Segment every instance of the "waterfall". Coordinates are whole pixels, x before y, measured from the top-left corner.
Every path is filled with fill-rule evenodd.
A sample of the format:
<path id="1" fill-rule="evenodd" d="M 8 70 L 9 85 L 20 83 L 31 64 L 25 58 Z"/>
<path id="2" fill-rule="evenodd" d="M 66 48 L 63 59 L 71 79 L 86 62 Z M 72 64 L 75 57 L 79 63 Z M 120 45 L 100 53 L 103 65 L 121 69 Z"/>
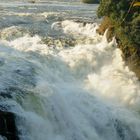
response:
<path id="1" fill-rule="evenodd" d="M 0 40 L 0 79 L 1 83 L 0 87 L 1 93 L 1 100 L 0 105 L 4 110 L 8 110 L 16 114 L 16 124 L 18 131 L 19 139 L 24 140 L 82 140 L 136 140 L 140 139 L 139 128 L 140 128 L 139 111 L 139 83 L 134 73 L 130 71 L 123 61 L 121 55 L 121 51 L 116 47 L 117 45 L 114 38 L 111 42 L 107 42 L 106 35 L 102 36 L 96 33 L 98 25 L 94 23 L 84 24 L 66 20 L 55 24 L 54 25 L 56 30 L 63 30 L 64 33 L 68 35 L 73 36 L 77 43 L 74 47 L 62 48 L 57 47 L 58 43 L 53 47 L 48 47 L 48 45 L 44 44 L 40 36 L 31 36 L 28 34 L 14 38 L 10 40 Z M 10 29 L 13 33 L 13 28 Z"/>

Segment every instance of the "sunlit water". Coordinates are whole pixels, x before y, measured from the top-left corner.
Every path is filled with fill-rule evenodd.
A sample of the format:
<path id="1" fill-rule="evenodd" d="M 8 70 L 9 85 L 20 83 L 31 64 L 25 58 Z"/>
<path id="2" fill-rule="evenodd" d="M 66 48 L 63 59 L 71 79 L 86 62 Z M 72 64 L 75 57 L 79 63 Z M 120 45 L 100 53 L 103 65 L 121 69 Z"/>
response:
<path id="1" fill-rule="evenodd" d="M 106 33 L 102 36 L 96 33 L 99 21 L 96 16 L 96 10 L 98 5 L 85 5 L 78 1 L 42 1 L 32 4 L 27 2 L 15 1 L 8 2 L 4 0 L 1 0 L 0 13 L 0 96 L 0 109 L 10 111 L 16 114 L 16 124 L 20 140 L 140 140 L 140 85 L 134 73 L 130 71 L 121 58 L 121 52 L 117 47 L 115 39 L 110 42 L 106 41 Z M 4 138 L 0 137 L 0 140 L 5 140 Z"/>

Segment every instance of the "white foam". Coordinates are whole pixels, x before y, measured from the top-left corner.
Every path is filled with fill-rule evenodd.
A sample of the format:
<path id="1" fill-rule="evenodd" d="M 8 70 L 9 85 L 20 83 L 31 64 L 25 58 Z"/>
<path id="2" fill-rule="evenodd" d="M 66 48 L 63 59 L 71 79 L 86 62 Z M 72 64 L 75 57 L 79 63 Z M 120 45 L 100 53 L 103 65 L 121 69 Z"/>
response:
<path id="1" fill-rule="evenodd" d="M 140 126 L 139 114 L 136 112 L 140 110 L 139 106 L 140 100 L 139 98 L 140 94 L 140 88 L 139 83 L 134 73 L 130 71 L 121 58 L 121 51 L 117 49 L 115 40 L 109 43 L 107 42 L 106 38 L 96 34 L 95 30 L 97 27 L 92 24 L 88 24 L 84 26 L 79 23 L 68 21 L 64 21 L 62 24 L 62 28 L 66 34 L 72 33 L 76 38 L 77 33 L 82 36 L 89 37 L 98 40 L 93 44 L 80 44 L 72 48 L 56 50 L 49 47 L 41 42 L 41 38 L 38 36 L 31 37 L 28 35 L 16 39 L 11 41 L 2 42 L 0 46 L 6 55 L 0 54 L 2 56 L 7 60 L 5 65 L 11 64 L 13 66 L 12 60 L 17 63 L 19 68 L 27 67 L 27 61 L 35 70 L 35 87 L 28 86 L 28 90 L 32 93 L 26 95 L 22 100 L 21 109 L 19 108 L 24 115 L 17 118 L 18 128 L 21 133 L 21 139 L 26 140 L 33 140 L 37 139 L 42 140 L 93 140 L 122 140 L 122 136 L 126 140 L 130 140 L 140 138 L 139 130 Z M 23 84 L 27 84 L 27 81 L 22 80 L 22 76 L 18 79 L 14 78 Z M 7 73 L 13 73 L 13 67 L 7 68 Z M 6 50 L 1 47 L 5 45 Z M 21 59 L 23 61 L 16 61 Z M 12 78 L 10 74 L 9 79 Z M 19 118 L 22 116 L 23 119 Z"/>
<path id="2" fill-rule="evenodd" d="M 71 34 L 78 35 L 78 34 L 90 37 L 98 36 L 98 34 L 96 34 L 96 30 L 98 27 L 99 26 L 95 23 L 87 24 L 84 25 L 83 23 L 79 23 L 67 20 L 62 22 L 62 27 L 65 33 L 70 33 Z"/>

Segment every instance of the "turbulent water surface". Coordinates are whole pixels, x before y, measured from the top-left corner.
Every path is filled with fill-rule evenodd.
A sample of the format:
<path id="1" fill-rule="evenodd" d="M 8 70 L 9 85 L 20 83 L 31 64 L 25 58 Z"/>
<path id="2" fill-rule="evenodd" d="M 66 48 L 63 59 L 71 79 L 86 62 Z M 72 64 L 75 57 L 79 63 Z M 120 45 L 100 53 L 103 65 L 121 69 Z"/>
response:
<path id="1" fill-rule="evenodd" d="M 96 10 L 98 5 L 83 5 L 80 1 L 70 0 L 50 0 L 38 1 L 34 4 L 30 3 L 26 0 L 22 1 L 11 0 L 0 0 L 0 109 L 6 111 L 7 110 L 16 114 L 16 125 L 20 140 L 140 140 L 140 85 L 134 73 L 130 71 L 121 58 L 121 51 L 116 46 L 115 38 L 111 42 L 107 42 L 106 35 L 102 36 L 96 33 L 99 21 L 96 16 Z M 0 139 L 5 140 L 2 135 Z"/>

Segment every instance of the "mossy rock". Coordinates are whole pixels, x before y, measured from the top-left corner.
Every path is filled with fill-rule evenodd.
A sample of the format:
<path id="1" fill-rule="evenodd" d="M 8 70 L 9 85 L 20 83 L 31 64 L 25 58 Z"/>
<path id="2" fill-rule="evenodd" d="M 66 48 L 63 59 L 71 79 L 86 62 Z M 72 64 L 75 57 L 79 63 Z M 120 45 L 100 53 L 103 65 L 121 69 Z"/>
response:
<path id="1" fill-rule="evenodd" d="M 96 4 L 100 3 L 99 2 L 99 0 L 82 0 L 83 3 Z"/>
<path id="2" fill-rule="evenodd" d="M 106 30 L 108 29 L 107 36 L 106 36 L 108 41 L 111 41 L 114 36 L 115 36 L 114 33 L 114 28 L 113 24 L 109 18 L 108 17 L 104 17 L 103 22 L 102 22 L 97 30 L 98 33 L 102 35 L 103 35 Z"/>

